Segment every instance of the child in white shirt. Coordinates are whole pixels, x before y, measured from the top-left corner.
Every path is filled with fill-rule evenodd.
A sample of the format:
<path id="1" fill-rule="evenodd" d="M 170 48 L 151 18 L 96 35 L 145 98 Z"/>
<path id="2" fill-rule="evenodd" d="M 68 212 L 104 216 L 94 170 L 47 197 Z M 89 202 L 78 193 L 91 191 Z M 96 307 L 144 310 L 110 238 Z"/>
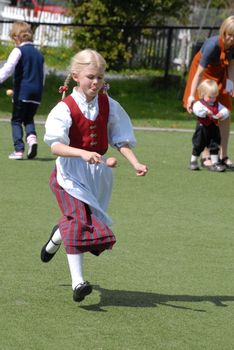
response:
<path id="1" fill-rule="evenodd" d="M 104 250 L 112 248 L 116 241 L 115 236 L 109 227 L 111 220 L 107 213 L 108 206 L 112 189 L 112 171 L 110 167 L 115 165 L 116 159 L 106 159 L 106 154 L 109 144 L 118 150 L 130 163 L 138 176 L 144 176 L 147 172 L 147 167 L 138 161 L 132 149 L 136 143 L 131 122 L 128 115 L 119 103 L 106 94 L 100 93 L 103 87 L 106 62 L 100 54 L 93 50 L 86 49 L 77 53 L 72 60 L 69 75 L 61 89 L 63 91 L 67 90 L 69 81 L 71 77 L 77 84 L 72 93 L 57 104 L 50 113 L 45 126 L 46 130 L 44 140 L 51 148 L 52 153 L 58 156 L 55 168 L 50 177 L 50 186 L 55 195 L 62 214 L 59 224 L 54 227 L 47 242 L 43 246 L 41 252 L 41 260 L 46 263 L 50 261 L 58 250 L 62 240 L 64 244 L 71 276 L 74 301 L 79 302 L 92 292 L 92 285 L 83 278 L 83 257 L 85 252 L 89 252 L 95 255 L 101 254 Z"/>
<path id="2" fill-rule="evenodd" d="M 219 172 L 225 171 L 225 166 L 219 162 L 219 151 L 221 139 L 220 134 L 219 125 L 218 127 L 219 120 L 223 120 L 229 117 L 229 110 L 224 106 L 221 103 L 217 102 L 217 98 L 219 91 L 217 83 L 213 80 L 205 80 L 198 86 L 198 94 L 200 99 L 193 104 L 193 112 L 197 117 L 197 125 L 194 133 L 192 139 L 193 147 L 191 159 L 189 166 L 190 170 L 199 170 L 198 159 L 205 147 L 209 148 L 211 159 L 212 165 L 208 169 L 212 171 Z"/>

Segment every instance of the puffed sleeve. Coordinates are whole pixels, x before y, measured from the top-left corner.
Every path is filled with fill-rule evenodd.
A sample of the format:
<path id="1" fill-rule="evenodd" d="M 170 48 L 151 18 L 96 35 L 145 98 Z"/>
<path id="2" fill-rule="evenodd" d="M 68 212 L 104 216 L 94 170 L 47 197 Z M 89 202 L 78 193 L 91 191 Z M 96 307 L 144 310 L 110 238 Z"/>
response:
<path id="1" fill-rule="evenodd" d="M 61 101 L 53 108 L 49 114 L 45 124 L 45 129 L 44 142 L 50 146 L 51 146 L 56 143 L 63 143 L 61 144 L 69 145 L 70 141 L 69 136 L 69 130 L 72 122 L 70 114 L 70 111 L 68 107 L 65 103 Z"/>
<path id="2" fill-rule="evenodd" d="M 108 96 L 109 102 L 109 109 L 110 107 L 108 126 L 108 138 L 109 144 L 113 147 L 120 147 L 127 144 L 131 148 L 136 145 L 136 141 L 131 121 L 129 116 L 120 104 L 112 98 Z"/>
<path id="3" fill-rule="evenodd" d="M 204 118 L 207 116 L 208 108 L 199 101 L 197 101 L 193 104 L 192 109 L 193 107 L 193 112 L 197 117 Z"/>

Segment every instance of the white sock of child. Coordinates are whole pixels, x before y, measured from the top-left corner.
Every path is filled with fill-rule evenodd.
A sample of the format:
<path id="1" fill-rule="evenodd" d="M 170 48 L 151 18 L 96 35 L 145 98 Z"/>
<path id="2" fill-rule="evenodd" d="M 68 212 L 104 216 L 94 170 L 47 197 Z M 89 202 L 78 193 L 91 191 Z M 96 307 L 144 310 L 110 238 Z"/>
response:
<path id="1" fill-rule="evenodd" d="M 72 289 L 74 290 L 77 285 L 81 283 L 84 283 L 83 272 L 83 255 L 85 254 L 67 254 L 68 263 L 70 271 L 72 282 Z"/>
<path id="2" fill-rule="evenodd" d="M 61 234 L 60 235 L 60 231 L 61 230 L 57 229 L 48 243 L 46 247 L 46 251 L 51 254 L 52 254 L 58 250 L 58 245 L 60 245 L 62 241 Z"/>
<path id="3" fill-rule="evenodd" d="M 212 164 L 214 164 L 218 163 L 219 159 L 218 161 L 218 155 L 211 155 L 211 160 Z"/>
<path id="4" fill-rule="evenodd" d="M 191 157 L 191 162 L 197 161 L 198 157 L 193 155 Z"/>

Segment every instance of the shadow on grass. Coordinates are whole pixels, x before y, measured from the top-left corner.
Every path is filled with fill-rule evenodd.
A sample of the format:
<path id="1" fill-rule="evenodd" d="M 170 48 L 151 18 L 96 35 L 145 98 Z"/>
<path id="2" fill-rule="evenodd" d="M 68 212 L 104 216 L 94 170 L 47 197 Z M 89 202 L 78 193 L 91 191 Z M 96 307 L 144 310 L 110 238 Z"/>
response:
<path id="1" fill-rule="evenodd" d="M 46 157 L 42 158 L 44 157 L 38 157 L 32 160 L 37 161 L 45 162 L 50 161 L 55 161 L 56 159 L 57 158 Z"/>
<path id="2" fill-rule="evenodd" d="M 56 159 L 57 158 L 41 157 L 37 157 L 32 159 L 24 158 L 16 161 L 19 162 L 26 162 L 24 161 L 29 162 L 27 161 L 31 162 L 35 162 L 33 161 L 40 162 L 44 162 L 55 161 Z"/>
<path id="3" fill-rule="evenodd" d="M 102 288 L 96 284 L 93 289 L 100 293 L 100 301 L 98 304 L 81 306 L 80 307 L 88 311 L 108 311 L 103 309 L 104 308 L 110 306 L 132 307 L 139 308 L 145 308 L 156 307 L 160 305 L 166 306 L 178 309 L 195 311 L 198 312 L 206 312 L 205 310 L 188 307 L 181 305 L 176 304 L 178 303 L 187 303 L 208 302 L 212 303 L 216 306 L 221 307 L 227 307 L 226 302 L 230 301 L 234 301 L 234 296 L 211 296 L 203 295 L 205 296 L 182 295 L 167 295 L 154 293 L 144 292 L 129 291 L 119 290 L 111 290 Z"/>
<path id="4" fill-rule="evenodd" d="M 31 162 L 35 161 L 44 162 L 55 161 L 56 159 L 57 158 L 49 157 L 37 157 L 33 159 L 26 159 L 26 158 L 22 160 L 26 160 Z"/>

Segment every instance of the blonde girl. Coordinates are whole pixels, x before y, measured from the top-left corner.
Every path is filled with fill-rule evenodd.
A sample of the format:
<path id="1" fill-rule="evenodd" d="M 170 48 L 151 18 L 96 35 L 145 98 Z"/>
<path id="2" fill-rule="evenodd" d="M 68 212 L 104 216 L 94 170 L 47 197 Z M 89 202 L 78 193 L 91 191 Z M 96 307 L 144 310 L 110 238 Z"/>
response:
<path id="1" fill-rule="evenodd" d="M 58 250 L 63 240 L 71 276 L 74 301 L 79 302 L 92 292 L 92 285 L 83 278 L 83 258 L 86 251 L 98 256 L 106 249 L 111 249 L 115 243 L 116 239 L 110 228 L 111 220 L 107 213 L 108 206 L 112 189 L 112 169 L 107 166 L 105 156 L 109 144 L 120 152 L 130 163 L 138 176 L 144 176 L 147 172 L 147 167 L 139 162 L 132 150 L 136 143 L 130 119 L 128 115 L 119 103 L 106 94 L 100 92 L 103 88 L 106 65 L 105 59 L 97 52 L 91 49 L 86 49 L 79 52 L 73 57 L 67 78 L 64 85 L 60 88 L 60 92 L 66 92 L 71 78 L 77 84 L 70 95 L 66 97 L 54 107 L 50 113 L 46 122 L 44 140 L 50 147 L 53 154 L 57 156 L 55 168 L 50 177 L 50 186 L 55 195 L 62 214 L 60 221 L 53 229 L 49 239 L 41 250 L 41 261 L 46 262 L 50 261 Z"/>

